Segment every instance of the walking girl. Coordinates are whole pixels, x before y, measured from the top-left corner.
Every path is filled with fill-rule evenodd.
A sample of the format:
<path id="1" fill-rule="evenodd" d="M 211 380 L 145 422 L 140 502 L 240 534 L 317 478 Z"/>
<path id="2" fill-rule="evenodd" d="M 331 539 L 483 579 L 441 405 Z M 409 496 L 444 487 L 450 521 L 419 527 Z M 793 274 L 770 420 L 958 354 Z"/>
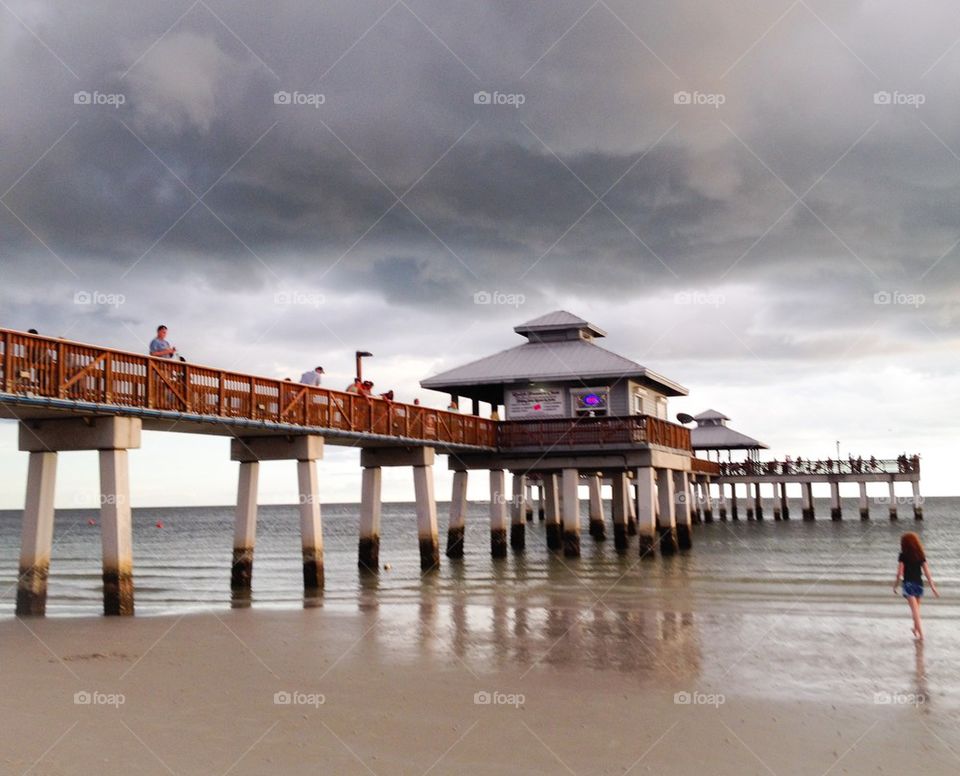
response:
<path id="1" fill-rule="evenodd" d="M 902 593 L 910 608 L 913 620 L 912 631 L 916 639 L 922 641 L 924 637 L 920 612 L 922 597 L 924 593 L 923 576 L 925 576 L 935 597 L 939 597 L 939 593 L 931 576 L 924 549 L 919 536 L 913 532 L 907 532 L 901 536 L 901 550 L 898 560 L 897 576 L 893 588 L 895 595 L 902 579 Z"/>

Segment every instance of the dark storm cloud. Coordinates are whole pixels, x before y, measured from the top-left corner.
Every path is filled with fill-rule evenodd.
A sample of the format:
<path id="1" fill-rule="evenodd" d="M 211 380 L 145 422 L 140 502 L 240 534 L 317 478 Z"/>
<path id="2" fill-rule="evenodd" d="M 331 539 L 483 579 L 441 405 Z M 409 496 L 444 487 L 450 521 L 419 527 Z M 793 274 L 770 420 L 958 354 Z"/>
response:
<path id="1" fill-rule="evenodd" d="M 428 306 L 466 326 L 476 315 L 471 295 L 487 289 L 523 294 L 531 314 L 575 294 L 582 300 L 639 300 L 690 320 L 721 311 L 752 351 L 805 358 L 843 354 L 843 342 L 864 331 L 863 346 L 882 351 L 885 334 L 897 341 L 930 339 L 916 319 L 948 338 L 956 335 L 957 317 L 948 292 L 955 288 L 960 132 L 950 85 L 960 51 L 936 60 L 952 43 L 945 9 L 882 18 L 851 3 L 772 8 L 765 5 L 684 3 L 642 11 L 628 3 L 477 4 L 463 9 L 430 2 L 261 6 L 210 2 L 169 8 L 115 4 L 96 10 L 71 5 L 13 4 L 3 18 L 2 126 L 4 198 L 0 216 L 6 267 L 18 266 L 19 294 L 46 288 L 51 274 L 74 270 L 63 290 L 91 286 L 126 289 L 130 297 L 172 295 L 172 288 L 148 285 L 157 276 L 225 292 L 216 303 L 244 308 L 243 292 L 265 299 L 294 284 L 330 295 L 373 294 L 389 309 Z M 702 310 L 674 305 L 678 293 L 722 293 L 734 302 Z M 924 293 L 923 308 L 880 309 L 875 293 Z M 120 108 L 73 104 L 79 90 L 124 94 Z M 923 93 L 922 107 L 874 104 L 875 91 Z M 524 94 L 523 106 L 474 104 L 474 91 Z M 706 336 L 686 339 L 680 351 L 737 356 Z M 276 91 L 325 96 L 321 106 L 274 104 Z M 677 91 L 724 95 L 722 106 L 676 104 Z M 519 315 L 500 309 L 480 313 L 486 332 Z M 256 320 L 275 311 L 270 301 L 246 311 Z"/>

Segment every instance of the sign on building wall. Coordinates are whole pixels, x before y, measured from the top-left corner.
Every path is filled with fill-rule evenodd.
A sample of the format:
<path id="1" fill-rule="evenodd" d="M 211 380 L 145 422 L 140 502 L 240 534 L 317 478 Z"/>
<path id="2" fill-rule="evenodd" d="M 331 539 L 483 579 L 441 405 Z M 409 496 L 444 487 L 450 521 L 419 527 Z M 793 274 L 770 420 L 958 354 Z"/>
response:
<path id="1" fill-rule="evenodd" d="M 532 419 L 540 417 L 565 417 L 563 394 L 562 390 L 558 388 L 528 388 L 508 391 L 506 397 L 506 419 Z"/>

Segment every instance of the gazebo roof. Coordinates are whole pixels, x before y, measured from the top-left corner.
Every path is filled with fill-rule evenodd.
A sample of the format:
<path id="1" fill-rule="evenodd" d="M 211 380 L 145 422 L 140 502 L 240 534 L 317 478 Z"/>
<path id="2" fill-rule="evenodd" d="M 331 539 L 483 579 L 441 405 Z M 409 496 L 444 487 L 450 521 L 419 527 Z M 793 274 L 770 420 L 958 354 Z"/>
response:
<path id="1" fill-rule="evenodd" d="M 515 327 L 515 331 L 527 337 L 527 342 L 438 374 L 421 381 L 422 387 L 489 401 L 502 400 L 503 385 L 549 382 L 574 382 L 588 384 L 592 381 L 608 382 L 623 379 L 632 379 L 652 386 L 669 396 L 687 395 L 688 391 L 681 385 L 627 358 L 614 353 L 594 343 L 593 338 L 605 336 L 603 330 L 581 318 L 565 311 L 557 311 L 537 318 Z"/>
<path id="2" fill-rule="evenodd" d="M 693 417 L 695 421 L 714 420 L 718 420 L 727 421 L 731 419 L 722 413 L 712 409 L 709 409 Z"/>
<path id="3" fill-rule="evenodd" d="M 694 450 L 745 450 L 768 449 L 767 445 L 762 442 L 730 428 L 726 424 L 730 417 L 711 409 L 694 416 L 697 426 L 691 430 L 691 445 Z"/>
<path id="4" fill-rule="evenodd" d="M 734 450 L 767 449 L 768 445 L 728 427 L 719 425 L 717 426 L 701 426 L 691 429 L 691 445 L 694 450 Z"/>

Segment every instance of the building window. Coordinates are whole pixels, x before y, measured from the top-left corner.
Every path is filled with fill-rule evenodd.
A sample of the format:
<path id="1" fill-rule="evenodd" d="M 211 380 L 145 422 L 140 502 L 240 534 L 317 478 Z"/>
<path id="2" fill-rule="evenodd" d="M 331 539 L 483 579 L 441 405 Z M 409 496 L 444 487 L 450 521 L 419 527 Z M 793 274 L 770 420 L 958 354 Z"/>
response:
<path id="1" fill-rule="evenodd" d="M 642 389 L 634 389 L 632 396 L 632 401 L 633 405 L 632 410 L 632 414 L 645 414 L 646 410 L 647 392 Z"/>
<path id="2" fill-rule="evenodd" d="M 666 397 L 658 396 L 656 402 L 656 415 L 658 418 L 666 420 L 667 418 L 667 401 Z"/>

